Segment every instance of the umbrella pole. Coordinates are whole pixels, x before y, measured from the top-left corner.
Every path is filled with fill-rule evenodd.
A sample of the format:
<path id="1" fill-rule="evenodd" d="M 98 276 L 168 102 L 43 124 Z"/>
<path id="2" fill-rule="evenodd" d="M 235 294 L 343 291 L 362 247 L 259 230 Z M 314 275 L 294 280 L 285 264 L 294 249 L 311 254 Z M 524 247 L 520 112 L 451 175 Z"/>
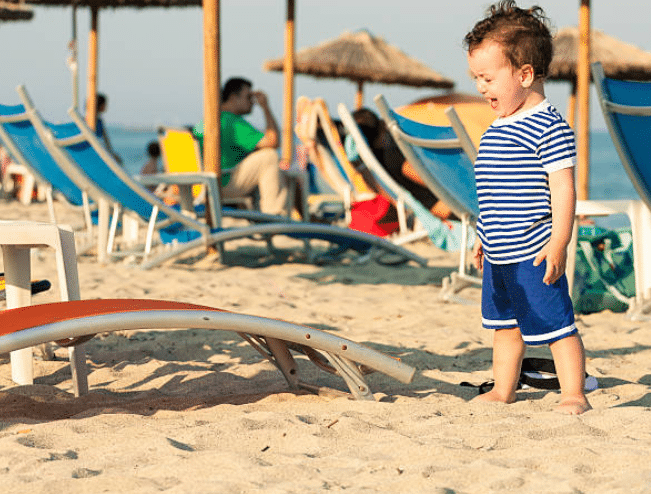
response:
<path id="1" fill-rule="evenodd" d="M 72 38 L 69 44 L 70 54 L 68 61 L 68 65 L 71 72 L 72 80 L 72 107 L 77 110 L 78 106 L 79 92 L 78 69 L 77 33 L 77 5 L 73 5 L 72 10 Z"/>
<path id="2" fill-rule="evenodd" d="M 284 69 L 284 104 L 283 127 L 283 142 L 281 162 L 281 168 L 286 170 L 290 168 L 293 154 L 293 134 L 292 130 L 293 116 L 294 84 L 295 34 L 294 30 L 295 12 L 295 0 L 287 0 L 287 12 L 285 30 L 285 46 Z"/>
<path id="3" fill-rule="evenodd" d="M 363 107 L 363 81 L 359 80 L 358 82 L 357 80 L 357 90 L 355 102 L 355 109 L 359 109 Z"/>
<path id="4" fill-rule="evenodd" d="M 590 63 L 590 0 L 581 0 L 579 19 L 579 35 L 577 81 L 578 115 L 578 126 L 577 151 L 578 159 L 577 196 L 579 200 L 587 200 L 589 196 L 589 103 Z"/>
<path id="5" fill-rule="evenodd" d="M 92 130 L 96 130 L 97 108 L 96 102 L 97 84 L 98 47 L 98 7 L 94 6 L 91 9 L 91 29 L 89 35 L 89 54 L 87 90 L 86 119 L 88 125 Z"/>
<path id="6" fill-rule="evenodd" d="M 570 95 L 568 99 L 567 114 L 567 121 L 571 128 L 575 129 L 576 111 L 577 87 L 577 82 L 575 77 L 572 82 L 572 86 Z"/>
<path id="7" fill-rule="evenodd" d="M 220 52 L 219 13 L 220 7 L 219 0 L 203 0 L 204 57 L 204 121 L 203 162 L 205 171 L 215 172 L 218 178 L 218 187 L 221 187 L 221 160 L 220 137 Z M 216 218 L 220 218 L 221 205 L 215 205 L 219 208 Z M 210 221 L 210 211 L 206 211 L 206 218 Z M 210 204 L 206 200 L 206 207 L 210 208 Z M 210 225 L 215 228 L 220 225 Z"/>

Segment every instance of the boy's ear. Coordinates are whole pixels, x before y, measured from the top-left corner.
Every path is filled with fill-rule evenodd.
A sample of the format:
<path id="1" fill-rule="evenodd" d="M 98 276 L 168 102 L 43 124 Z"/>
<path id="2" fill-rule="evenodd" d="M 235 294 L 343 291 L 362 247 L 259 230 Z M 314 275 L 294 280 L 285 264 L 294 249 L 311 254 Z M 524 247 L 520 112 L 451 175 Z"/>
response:
<path id="1" fill-rule="evenodd" d="M 526 64 L 521 67 L 520 72 L 520 78 L 521 84 L 523 88 L 529 88 L 533 83 L 535 79 L 534 69 L 531 64 Z"/>

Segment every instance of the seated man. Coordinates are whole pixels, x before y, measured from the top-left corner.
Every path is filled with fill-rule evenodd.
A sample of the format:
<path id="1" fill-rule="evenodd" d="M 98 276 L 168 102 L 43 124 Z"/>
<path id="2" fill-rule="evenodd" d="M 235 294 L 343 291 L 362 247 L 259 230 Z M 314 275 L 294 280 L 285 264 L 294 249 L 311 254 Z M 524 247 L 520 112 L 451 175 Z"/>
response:
<path id="1" fill-rule="evenodd" d="M 221 171 L 232 171 L 222 177 L 222 195 L 225 199 L 250 195 L 257 187 L 260 197 L 260 208 L 263 213 L 276 214 L 285 214 L 287 191 L 279 166 L 279 156 L 277 150 L 279 146 L 279 134 L 277 125 L 268 103 L 266 95 L 260 91 L 252 91 L 252 82 L 241 78 L 233 78 L 228 80 L 222 89 L 221 100 L 220 140 L 221 146 Z M 242 117 L 251 112 L 254 103 L 258 104 L 264 113 L 265 123 L 265 132 L 259 131 Z M 201 122 L 193 128 L 193 133 L 198 140 L 203 151 L 204 124 Z"/>

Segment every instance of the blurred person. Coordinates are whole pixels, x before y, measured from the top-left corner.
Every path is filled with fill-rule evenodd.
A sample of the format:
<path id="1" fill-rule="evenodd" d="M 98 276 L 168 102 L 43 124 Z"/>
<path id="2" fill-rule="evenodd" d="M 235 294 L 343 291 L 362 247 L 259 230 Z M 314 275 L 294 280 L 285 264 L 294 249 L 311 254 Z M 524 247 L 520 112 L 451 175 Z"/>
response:
<path id="1" fill-rule="evenodd" d="M 101 116 L 107 110 L 108 101 L 106 95 L 99 93 L 96 96 L 96 121 L 95 132 L 96 136 L 102 140 L 107 150 L 120 165 L 123 165 L 123 160 L 114 150 L 111 144 L 105 125 Z"/>
<path id="2" fill-rule="evenodd" d="M 161 155 L 161 150 L 158 141 L 153 140 L 148 143 L 147 148 L 147 153 L 149 157 L 147 161 L 143 166 L 140 171 L 141 176 L 142 175 L 159 173 L 159 159 Z"/>
<path id="3" fill-rule="evenodd" d="M 361 108 L 353 112 L 352 116 L 376 158 L 391 177 L 400 185 L 407 190 L 434 215 L 442 219 L 456 219 L 456 217 L 447 206 L 435 196 L 418 175 L 411 165 L 405 158 L 395 142 L 383 121 L 371 110 L 367 108 Z M 377 186 L 371 174 L 365 173 L 363 161 L 358 158 L 353 163 L 363 176 L 367 182 L 377 190 Z M 352 138 L 348 135 L 347 140 Z"/>
<path id="4" fill-rule="evenodd" d="M 226 199 L 251 195 L 257 188 L 260 198 L 260 210 L 265 213 L 280 215 L 285 213 L 287 197 L 287 188 L 279 166 L 279 157 L 277 149 L 280 141 L 278 126 L 269 105 L 265 92 L 252 90 L 252 83 L 248 80 L 238 77 L 229 79 L 224 85 L 221 91 L 221 120 L 220 124 L 221 160 L 221 169 L 224 174 L 222 178 L 222 197 Z M 242 117 L 251 113 L 255 103 L 263 110 L 265 122 L 264 131 L 258 130 Z M 193 134 L 199 141 L 203 153 L 204 122 L 200 122 L 193 128 Z"/>

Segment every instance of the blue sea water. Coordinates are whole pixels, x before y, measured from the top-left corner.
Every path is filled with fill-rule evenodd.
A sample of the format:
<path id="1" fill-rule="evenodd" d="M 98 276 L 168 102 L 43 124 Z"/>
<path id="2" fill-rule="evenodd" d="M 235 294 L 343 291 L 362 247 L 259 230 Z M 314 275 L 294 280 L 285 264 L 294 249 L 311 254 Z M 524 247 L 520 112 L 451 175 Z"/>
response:
<path id="1" fill-rule="evenodd" d="M 147 150 L 147 145 L 152 141 L 157 140 L 157 134 L 155 129 L 137 129 L 108 125 L 107 130 L 113 148 L 122 158 L 125 168 L 132 174 L 137 174 L 148 159 Z"/>
<path id="2" fill-rule="evenodd" d="M 591 135 L 590 162 L 590 182 L 589 191 L 590 199 L 634 199 L 639 198 L 620 161 L 611 139 L 607 131 L 593 131 Z M 157 139 L 156 129 L 133 129 L 116 126 L 108 126 L 109 137 L 114 148 L 123 159 L 126 169 L 131 173 L 137 174 L 147 159 L 146 147 L 150 141 Z M 596 220 L 598 224 L 607 228 L 617 228 L 627 226 L 628 222 L 624 214 Z"/>

